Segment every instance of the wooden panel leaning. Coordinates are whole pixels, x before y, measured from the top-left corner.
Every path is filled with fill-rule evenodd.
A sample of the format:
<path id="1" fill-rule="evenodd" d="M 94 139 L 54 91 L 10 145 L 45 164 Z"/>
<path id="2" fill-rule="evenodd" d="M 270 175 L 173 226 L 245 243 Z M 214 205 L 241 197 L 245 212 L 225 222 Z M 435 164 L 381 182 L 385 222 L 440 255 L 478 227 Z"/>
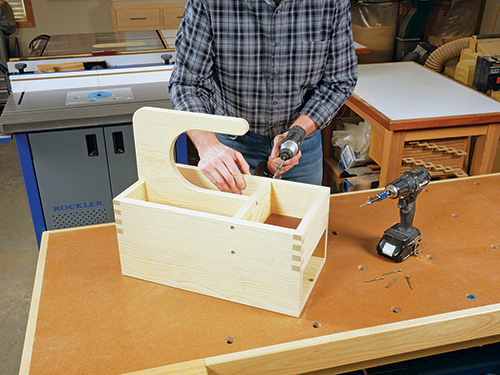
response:
<path id="1" fill-rule="evenodd" d="M 135 113 L 133 121 L 139 176 L 139 180 L 114 199 L 114 205 L 122 274 L 174 287 L 289 315 L 299 316 L 325 262 L 329 208 L 329 188 L 247 175 L 247 187 L 242 195 L 219 192 L 196 167 L 179 165 L 174 162 L 173 151 L 176 138 L 187 130 L 201 130 L 243 135 L 248 129 L 248 123 L 242 119 L 145 107 Z"/>

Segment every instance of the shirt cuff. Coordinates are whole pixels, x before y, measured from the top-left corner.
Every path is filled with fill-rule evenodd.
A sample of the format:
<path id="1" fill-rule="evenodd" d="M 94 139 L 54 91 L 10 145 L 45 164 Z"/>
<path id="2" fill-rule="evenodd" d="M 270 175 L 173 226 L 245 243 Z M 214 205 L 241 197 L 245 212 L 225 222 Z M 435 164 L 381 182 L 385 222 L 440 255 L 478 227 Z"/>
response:
<path id="1" fill-rule="evenodd" d="M 310 100 L 303 108 L 300 113 L 306 115 L 312 119 L 318 127 L 321 130 L 330 124 L 334 117 L 341 107 L 342 105 L 338 99 L 335 103 L 331 103 L 327 105 L 321 102 L 313 100 Z"/>

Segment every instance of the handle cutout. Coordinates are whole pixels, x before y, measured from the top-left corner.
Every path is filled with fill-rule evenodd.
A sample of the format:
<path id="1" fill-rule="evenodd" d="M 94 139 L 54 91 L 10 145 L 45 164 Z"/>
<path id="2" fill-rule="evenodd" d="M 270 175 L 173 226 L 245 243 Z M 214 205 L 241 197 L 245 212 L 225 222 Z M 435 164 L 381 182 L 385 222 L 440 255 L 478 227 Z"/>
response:
<path id="1" fill-rule="evenodd" d="M 96 157 L 99 155 L 97 141 L 97 136 L 94 134 L 89 134 L 85 136 L 86 140 L 88 155 L 90 157 Z"/>
<path id="2" fill-rule="evenodd" d="M 112 134 L 114 153 L 117 154 L 121 154 L 125 153 L 125 149 L 123 136 L 123 132 L 113 132 Z"/>

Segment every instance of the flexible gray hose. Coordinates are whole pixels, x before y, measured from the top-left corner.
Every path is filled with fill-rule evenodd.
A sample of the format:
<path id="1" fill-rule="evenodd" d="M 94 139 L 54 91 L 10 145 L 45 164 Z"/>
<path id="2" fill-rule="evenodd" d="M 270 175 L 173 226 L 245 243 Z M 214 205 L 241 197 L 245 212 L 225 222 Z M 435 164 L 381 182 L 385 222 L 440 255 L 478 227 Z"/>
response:
<path id="1" fill-rule="evenodd" d="M 444 65 L 451 60 L 460 56 L 462 49 L 468 48 L 470 43 L 471 37 L 464 37 L 447 43 L 433 51 L 429 56 L 425 62 L 424 66 L 429 68 L 435 71 L 440 73 L 443 69 Z"/>

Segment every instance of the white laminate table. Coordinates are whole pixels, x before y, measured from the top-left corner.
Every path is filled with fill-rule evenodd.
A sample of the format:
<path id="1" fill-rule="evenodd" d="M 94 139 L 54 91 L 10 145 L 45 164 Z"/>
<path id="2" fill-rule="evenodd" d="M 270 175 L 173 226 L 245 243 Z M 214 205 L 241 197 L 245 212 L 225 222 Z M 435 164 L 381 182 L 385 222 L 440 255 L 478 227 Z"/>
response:
<path id="1" fill-rule="evenodd" d="M 475 136 L 476 140 L 469 171 L 470 175 L 487 174 L 492 170 L 500 134 L 500 103 L 477 91 L 413 62 L 390 63 L 359 65 L 359 79 L 354 93 L 346 104 L 350 108 L 372 125 L 370 155 L 381 167 L 380 186 L 384 185 L 398 177 L 401 171 L 402 157 L 405 142 L 420 140 Z"/>

